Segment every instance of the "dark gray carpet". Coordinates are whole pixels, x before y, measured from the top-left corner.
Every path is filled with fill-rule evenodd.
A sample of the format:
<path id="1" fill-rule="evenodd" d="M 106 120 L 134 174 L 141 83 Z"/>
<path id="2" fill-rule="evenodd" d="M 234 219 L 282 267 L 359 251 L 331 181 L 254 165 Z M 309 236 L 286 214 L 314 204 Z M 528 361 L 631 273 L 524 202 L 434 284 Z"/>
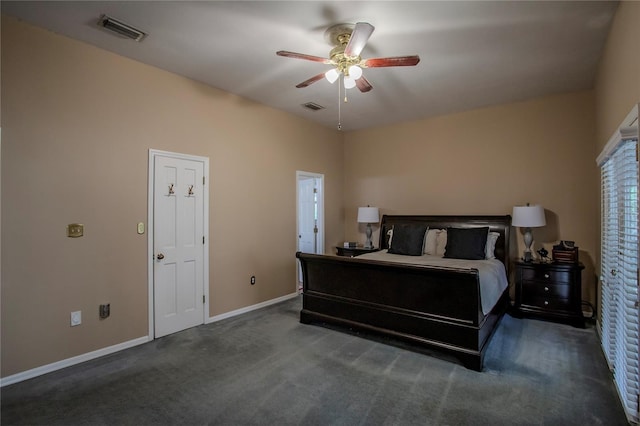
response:
<path id="1" fill-rule="evenodd" d="M 483 373 L 467 370 L 455 361 L 429 356 L 361 336 L 318 326 L 299 324 L 300 299 L 293 300 L 213 324 L 197 327 L 121 352 L 3 388 L 1 398 L 1 424 L 132 425 L 263 425 L 627 425 L 593 328 L 578 329 L 565 325 L 505 316 L 489 347 Z"/>

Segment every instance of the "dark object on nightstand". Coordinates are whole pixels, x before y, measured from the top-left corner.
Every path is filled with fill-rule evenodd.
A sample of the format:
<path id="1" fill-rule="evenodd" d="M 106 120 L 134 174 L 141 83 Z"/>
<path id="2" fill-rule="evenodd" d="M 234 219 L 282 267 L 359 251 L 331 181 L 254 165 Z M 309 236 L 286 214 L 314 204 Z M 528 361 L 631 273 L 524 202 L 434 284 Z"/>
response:
<path id="1" fill-rule="evenodd" d="M 567 263 L 579 263 L 579 253 L 578 249 L 573 241 L 560 241 L 560 244 L 553 246 L 552 253 L 553 260 L 556 262 Z"/>
<path id="2" fill-rule="evenodd" d="M 551 260 L 548 257 L 549 252 L 543 247 L 537 251 L 540 257 L 540 261 L 543 263 L 547 263 Z"/>
<path id="3" fill-rule="evenodd" d="M 376 248 L 368 249 L 361 247 L 346 247 L 336 246 L 337 251 L 337 255 L 341 256 L 350 257 L 355 257 L 367 253 L 375 252 L 380 250 Z"/>
<path id="4" fill-rule="evenodd" d="M 515 316 L 531 316 L 564 322 L 584 329 L 585 323 L 582 311 L 581 290 L 581 273 L 585 266 L 579 262 L 573 263 L 544 263 L 515 261 L 516 281 L 514 312 Z"/>

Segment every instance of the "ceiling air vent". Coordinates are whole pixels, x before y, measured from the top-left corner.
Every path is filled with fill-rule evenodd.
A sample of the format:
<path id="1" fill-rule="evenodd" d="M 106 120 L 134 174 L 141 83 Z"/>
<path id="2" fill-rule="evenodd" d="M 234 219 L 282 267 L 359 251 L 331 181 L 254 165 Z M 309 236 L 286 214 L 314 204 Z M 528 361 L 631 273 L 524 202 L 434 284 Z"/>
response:
<path id="1" fill-rule="evenodd" d="M 98 21 L 98 25 L 106 29 L 116 33 L 121 36 L 137 41 L 141 41 L 148 34 L 113 18 L 103 14 Z"/>
<path id="2" fill-rule="evenodd" d="M 313 111 L 317 111 L 326 108 L 318 104 L 311 102 L 307 102 L 309 103 L 302 104 L 303 107 L 309 109 Z"/>

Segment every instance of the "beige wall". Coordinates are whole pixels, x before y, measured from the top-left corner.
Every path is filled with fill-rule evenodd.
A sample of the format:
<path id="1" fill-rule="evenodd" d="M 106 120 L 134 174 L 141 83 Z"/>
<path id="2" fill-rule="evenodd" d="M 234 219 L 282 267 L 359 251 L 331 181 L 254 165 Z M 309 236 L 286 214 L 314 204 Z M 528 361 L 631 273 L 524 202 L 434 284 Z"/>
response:
<path id="1" fill-rule="evenodd" d="M 583 274 L 583 297 L 588 300 L 594 300 L 593 260 L 598 236 L 594 225 L 597 215 L 597 169 L 593 158 L 594 135 L 594 98 L 591 90 L 550 97 L 347 134 L 345 141 L 345 228 L 348 238 L 362 241 L 364 237 L 356 222 L 356 207 L 369 204 L 380 207 L 382 213 L 397 214 L 511 214 L 513 206 L 529 202 L 543 205 L 546 210 L 547 227 L 534 229 L 534 246 L 538 250 L 542 244 L 550 251 L 553 244 L 562 239 L 575 240 L 580 249 L 580 255 L 587 268 Z M 521 255 L 523 248 L 521 234 L 516 231 L 518 247 L 513 256 Z"/>
<path id="2" fill-rule="evenodd" d="M 147 335 L 148 328 L 147 235 L 136 234 L 136 224 L 147 220 L 147 176 L 148 148 L 210 157 L 210 316 L 216 315 L 293 293 L 296 286 L 295 171 L 302 170 L 325 174 L 326 241 L 338 241 L 343 238 L 342 187 L 342 136 L 334 131 L 198 83 L 4 17 L 2 21 L 2 292 L 2 377 Z M 83 222 L 86 236 L 74 240 L 65 236 L 66 223 Z M 71 310 L 82 310 L 83 325 L 71 328 L 68 321 Z M 111 318 L 98 320 L 98 304 L 111 302 Z M 250 286 L 249 276 L 256 275 L 258 284 Z"/>
<path id="3" fill-rule="evenodd" d="M 596 85 L 596 109 L 597 113 L 596 144 L 594 158 L 600 153 L 613 133 L 635 104 L 640 103 L 640 2 L 634 1 L 622 1 L 618 7 L 599 67 Z"/>

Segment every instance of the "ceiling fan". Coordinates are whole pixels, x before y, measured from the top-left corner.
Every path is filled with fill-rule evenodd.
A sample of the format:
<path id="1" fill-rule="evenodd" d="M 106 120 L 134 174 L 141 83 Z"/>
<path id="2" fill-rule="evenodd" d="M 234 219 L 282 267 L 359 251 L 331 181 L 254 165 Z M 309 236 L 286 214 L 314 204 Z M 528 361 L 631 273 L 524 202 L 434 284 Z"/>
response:
<path id="1" fill-rule="evenodd" d="M 304 88 L 324 78 L 333 84 L 342 74 L 344 87 L 349 89 L 357 86 L 361 92 L 367 92 L 372 89 L 372 85 L 362 74 L 362 68 L 406 66 L 416 66 L 420 60 L 418 55 L 365 59 L 362 59 L 360 55 L 367 42 L 374 30 L 371 24 L 364 22 L 359 22 L 355 24 L 337 24 L 327 29 L 325 33 L 326 40 L 335 47 L 329 52 L 329 59 L 316 56 L 286 51 L 279 51 L 275 53 L 279 56 L 307 60 L 335 66 L 328 71 L 318 74 L 296 85 L 297 88 Z"/>

